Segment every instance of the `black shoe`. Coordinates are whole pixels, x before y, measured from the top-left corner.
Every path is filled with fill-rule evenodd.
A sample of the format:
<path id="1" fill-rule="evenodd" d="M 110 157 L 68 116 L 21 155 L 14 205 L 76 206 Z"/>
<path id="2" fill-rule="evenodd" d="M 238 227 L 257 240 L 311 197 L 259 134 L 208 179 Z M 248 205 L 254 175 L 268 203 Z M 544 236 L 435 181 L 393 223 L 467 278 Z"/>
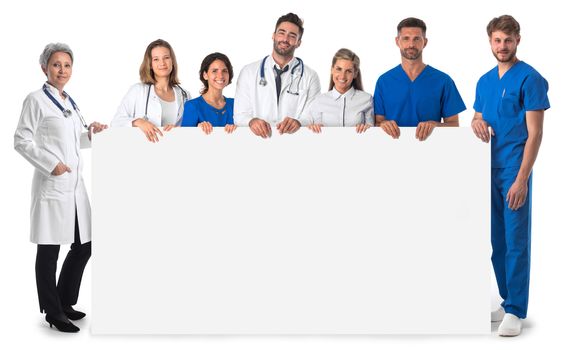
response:
<path id="1" fill-rule="evenodd" d="M 80 329 L 72 323 L 70 321 L 66 322 L 56 319 L 46 314 L 46 318 L 45 316 L 46 321 L 50 324 L 51 329 L 53 325 L 54 326 L 61 332 L 74 333 L 79 331 Z"/>
<path id="2" fill-rule="evenodd" d="M 67 306 L 63 308 L 63 310 L 66 316 L 71 320 L 79 320 L 85 317 L 86 315 L 85 313 L 73 309 L 72 306 Z"/>

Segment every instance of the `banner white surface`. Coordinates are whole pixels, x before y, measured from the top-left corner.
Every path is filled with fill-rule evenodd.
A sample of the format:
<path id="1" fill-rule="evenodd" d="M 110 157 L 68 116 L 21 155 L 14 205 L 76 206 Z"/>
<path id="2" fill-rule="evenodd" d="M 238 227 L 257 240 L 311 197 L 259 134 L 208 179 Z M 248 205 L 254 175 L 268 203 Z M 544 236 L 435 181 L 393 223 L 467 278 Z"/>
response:
<path id="1" fill-rule="evenodd" d="M 93 147 L 93 334 L 289 334 L 490 333 L 489 188 L 490 167 L 489 148 L 474 137 L 470 128 L 437 128 L 425 143 L 414 139 L 415 128 L 402 128 L 402 137 L 394 141 L 377 127 L 359 135 L 351 128 L 326 128 L 319 136 L 304 128 L 294 135 L 275 135 L 266 140 L 254 136 L 245 127 L 228 136 L 221 128 L 206 136 L 197 128 L 179 128 L 167 133 L 158 144 L 149 143 L 137 128 L 112 129 L 95 136 Z"/>

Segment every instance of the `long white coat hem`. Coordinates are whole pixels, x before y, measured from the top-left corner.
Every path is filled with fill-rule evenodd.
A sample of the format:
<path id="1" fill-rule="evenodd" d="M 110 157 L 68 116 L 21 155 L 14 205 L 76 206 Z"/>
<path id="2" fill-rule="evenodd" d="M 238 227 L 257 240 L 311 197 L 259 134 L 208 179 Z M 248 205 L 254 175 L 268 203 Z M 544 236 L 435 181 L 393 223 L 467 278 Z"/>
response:
<path id="1" fill-rule="evenodd" d="M 91 210 L 86 189 L 81 173 L 83 164 L 80 152 L 81 144 L 85 144 L 86 136 L 81 122 L 69 99 L 62 100 L 55 88 L 47 86 L 51 93 L 63 107 L 72 111 L 71 117 L 65 117 L 41 89 L 29 94 L 24 101 L 21 116 L 14 137 L 14 148 L 35 167 L 32 183 L 30 237 L 31 242 L 38 244 L 69 244 L 74 242 L 76 212 L 79 226 L 80 241 L 83 243 L 91 241 Z M 51 172 L 60 161 L 70 167 L 71 171 L 58 176 L 51 175 Z"/>

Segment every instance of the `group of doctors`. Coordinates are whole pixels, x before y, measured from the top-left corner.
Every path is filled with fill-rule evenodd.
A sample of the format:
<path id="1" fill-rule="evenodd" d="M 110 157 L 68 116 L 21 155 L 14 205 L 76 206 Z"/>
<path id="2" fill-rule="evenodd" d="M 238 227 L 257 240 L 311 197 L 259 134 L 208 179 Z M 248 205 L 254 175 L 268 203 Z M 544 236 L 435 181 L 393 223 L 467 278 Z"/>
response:
<path id="1" fill-rule="evenodd" d="M 354 127 L 360 134 L 372 126 L 381 127 L 390 137 L 399 138 L 401 127 L 416 127 L 416 138 L 421 141 L 427 139 L 435 127 L 459 126 L 458 114 L 467 109 L 452 79 L 446 74 L 424 63 L 421 54 L 427 43 L 425 22 L 416 18 L 407 18 L 398 23 L 395 41 L 401 52 L 401 63 L 378 78 L 374 96 L 363 91 L 359 56 L 347 49 L 341 49 L 333 56 L 328 93 L 321 94 L 318 74 L 293 54 L 302 43 L 303 22 L 296 14 L 288 13 L 277 20 L 273 36 L 273 49 L 270 55 L 244 67 L 238 77 L 235 100 L 224 96 L 223 89 L 233 81 L 233 68 L 227 55 L 216 52 L 205 57 L 200 68 L 200 79 L 204 86 L 199 97 L 193 99 L 179 84 L 175 52 L 167 41 L 157 40 L 148 45 L 139 72 L 141 81 L 130 88 L 120 105 L 110 126 L 138 127 L 151 143 L 176 126 L 198 126 L 206 133 L 211 133 L 214 127 L 222 127 L 230 134 L 238 126 L 246 126 L 256 135 L 264 138 L 271 137 L 273 127 L 280 133 L 295 133 L 302 125 L 319 134 L 324 126 Z M 92 134 L 103 131 L 108 126 L 97 122 L 87 125 L 77 105 L 64 89 L 72 74 L 73 53 L 66 44 L 48 44 L 40 57 L 40 65 L 48 80 L 40 90 L 30 93 L 25 100 L 14 138 L 15 147 L 35 168 L 32 190 L 31 241 L 37 244 L 36 273 L 40 310 L 46 313 L 46 321 L 62 332 L 76 332 L 80 329 L 70 321 L 82 318 L 86 315 L 73 309 L 78 297 L 82 274 L 91 253 L 91 233 L 90 208 L 81 173 L 80 147 L 89 146 Z M 502 336 L 520 335 L 528 304 L 530 263 L 531 183 L 533 167 L 541 142 L 544 111 L 549 108 L 547 81 L 534 69 L 517 58 L 516 52 L 520 39 L 520 26 L 513 17 L 504 14 L 488 23 L 487 31 L 492 51 L 498 65 L 481 77 L 477 85 L 472 130 L 484 142 L 491 142 L 492 157 L 492 212 L 491 218 L 492 262 L 503 303 L 499 309 L 491 313 L 491 322 L 501 322 L 497 332 Z M 60 244 L 72 244 L 56 284 L 56 268 Z"/>

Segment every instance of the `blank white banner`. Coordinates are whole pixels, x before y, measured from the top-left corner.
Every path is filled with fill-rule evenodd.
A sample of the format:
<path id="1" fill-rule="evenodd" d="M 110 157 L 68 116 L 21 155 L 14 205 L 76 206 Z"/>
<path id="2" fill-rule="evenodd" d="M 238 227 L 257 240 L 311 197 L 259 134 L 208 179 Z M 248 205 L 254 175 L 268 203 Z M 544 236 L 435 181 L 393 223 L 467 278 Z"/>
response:
<path id="1" fill-rule="evenodd" d="M 156 144 L 149 143 L 137 128 L 110 129 L 96 136 L 93 145 L 93 334 L 457 334 L 490 333 L 489 240 L 490 167 L 489 146 L 477 140 L 469 128 L 437 128 L 425 143 L 414 138 L 415 129 L 402 128 L 402 136 L 394 141 L 377 127 L 359 135 L 351 128 L 325 128 L 320 135 L 303 128 L 294 135 L 275 135 L 267 140 L 256 137 L 245 127 L 228 136 L 218 127 L 210 136 L 195 128 L 179 128 L 169 132 Z"/>

